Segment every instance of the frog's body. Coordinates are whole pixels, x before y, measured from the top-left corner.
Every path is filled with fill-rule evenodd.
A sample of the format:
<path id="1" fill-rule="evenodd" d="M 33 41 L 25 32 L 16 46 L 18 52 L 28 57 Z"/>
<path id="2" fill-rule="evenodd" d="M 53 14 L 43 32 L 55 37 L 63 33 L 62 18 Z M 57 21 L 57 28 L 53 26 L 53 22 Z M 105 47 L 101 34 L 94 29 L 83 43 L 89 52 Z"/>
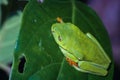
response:
<path id="1" fill-rule="evenodd" d="M 79 70 L 83 72 L 86 72 L 99 75 L 105 76 L 107 73 L 107 69 L 111 61 L 110 61 L 109 57 L 108 57 L 103 49 L 97 40 L 89 33 L 85 34 L 76 26 L 70 23 L 57 23 L 53 24 L 51 29 L 52 31 L 53 37 L 54 35 L 55 40 L 59 46 L 61 50 L 65 56 L 65 57 L 70 59 L 75 62 L 78 63 L 78 67 L 74 66 L 77 70 Z"/>

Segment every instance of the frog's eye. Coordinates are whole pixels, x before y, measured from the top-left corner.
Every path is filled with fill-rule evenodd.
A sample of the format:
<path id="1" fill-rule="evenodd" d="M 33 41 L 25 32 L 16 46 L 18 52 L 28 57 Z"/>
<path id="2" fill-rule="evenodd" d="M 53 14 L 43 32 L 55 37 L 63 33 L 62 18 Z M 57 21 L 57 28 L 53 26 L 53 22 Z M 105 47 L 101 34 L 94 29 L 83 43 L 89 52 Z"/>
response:
<path id="1" fill-rule="evenodd" d="M 60 35 L 59 34 L 58 39 L 61 43 L 62 39 Z"/>
<path id="2" fill-rule="evenodd" d="M 52 30 L 52 34 L 53 33 L 56 31 Z"/>

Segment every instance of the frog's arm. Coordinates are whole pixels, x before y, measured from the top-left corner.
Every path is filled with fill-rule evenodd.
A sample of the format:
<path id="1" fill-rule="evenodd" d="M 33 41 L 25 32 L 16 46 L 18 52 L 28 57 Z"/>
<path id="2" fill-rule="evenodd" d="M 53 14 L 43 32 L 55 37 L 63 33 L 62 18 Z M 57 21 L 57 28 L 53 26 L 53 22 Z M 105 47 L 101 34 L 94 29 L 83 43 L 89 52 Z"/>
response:
<path id="1" fill-rule="evenodd" d="M 107 75 L 107 70 L 104 69 L 104 68 L 97 64 L 92 62 L 84 61 L 79 61 L 78 63 L 78 67 L 74 66 L 76 70 L 77 68 L 78 71 L 85 72 L 89 73 L 103 76 Z"/>
<path id="2" fill-rule="evenodd" d="M 72 54 L 71 54 L 66 50 L 65 50 L 61 47 L 59 47 L 62 52 L 66 58 L 68 58 L 75 62 L 78 62 L 78 59 Z"/>
<path id="3" fill-rule="evenodd" d="M 93 35 L 89 33 L 85 34 L 94 42 L 98 45 L 99 49 L 101 49 L 101 50 L 108 61 L 110 64 L 111 61 L 107 55 L 102 47 Z"/>

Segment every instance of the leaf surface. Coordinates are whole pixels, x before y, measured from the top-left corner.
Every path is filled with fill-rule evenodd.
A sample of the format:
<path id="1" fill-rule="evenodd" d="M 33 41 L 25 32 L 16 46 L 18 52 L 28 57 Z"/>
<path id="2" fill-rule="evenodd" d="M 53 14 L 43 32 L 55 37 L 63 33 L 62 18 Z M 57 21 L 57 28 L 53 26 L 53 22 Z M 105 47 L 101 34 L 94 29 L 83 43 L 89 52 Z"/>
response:
<path id="1" fill-rule="evenodd" d="M 70 22 L 76 25 L 77 26 L 85 33 L 89 32 L 90 33 L 96 37 L 107 53 L 110 57 L 112 60 L 112 54 L 111 47 L 108 35 L 105 29 L 103 24 L 99 18 L 93 10 L 84 4 L 79 1 L 75 0 L 44 0 L 44 2 L 39 2 L 42 0 L 36 1 L 38 0 L 30 0 L 28 4 L 26 6 L 24 10 L 24 13 L 22 23 L 22 29 L 21 29 L 17 47 L 15 50 L 14 57 L 14 62 L 12 71 L 10 79 L 13 80 L 40 80 L 112 80 L 113 74 L 113 60 L 112 63 L 109 69 L 109 73 L 107 76 L 103 77 L 90 74 L 84 73 L 77 71 L 67 63 L 57 44 L 56 44 L 51 33 L 51 25 L 57 22 L 55 18 L 60 17 L 65 21 L 63 22 Z M 20 64 L 21 60 L 21 56 L 25 58 L 26 62 L 23 70 L 23 73 L 20 73 L 18 68 Z"/>
<path id="2" fill-rule="evenodd" d="M 19 34 L 21 22 L 22 14 L 22 12 L 20 12 L 16 15 L 11 17 L 12 18 L 7 19 L 7 21 L 5 22 L 0 30 L 0 63 L 7 65 L 10 61 L 11 63 L 13 59 L 13 54 L 16 42 Z"/>

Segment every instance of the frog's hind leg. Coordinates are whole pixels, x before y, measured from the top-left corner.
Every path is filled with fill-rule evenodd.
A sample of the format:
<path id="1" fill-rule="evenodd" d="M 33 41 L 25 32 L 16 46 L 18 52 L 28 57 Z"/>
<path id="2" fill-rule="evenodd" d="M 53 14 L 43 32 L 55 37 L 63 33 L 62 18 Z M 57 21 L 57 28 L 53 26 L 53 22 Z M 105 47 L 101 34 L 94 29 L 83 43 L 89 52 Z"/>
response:
<path id="1" fill-rule="evenodd" d="M 78 67 L 75 66 L 73 67 L 79 71 L 93 74 L 98 75 L 104 76 L 107 75 L 107 70 L 106 70 L 102 67 L 95 63 L 86 61 L 79 61 L 78 63 Z"/>
<path id="2" fill-rule="evenodd" d="M 108 64 L 109 65 L 110 62 L 111 63 L 111 62 L 110 58 L 109 58 L 104 50 L 97 40 L 92 34 L 88 33 L 86 35 L 94 42 L 95 42 L 97 46 L 98 46 L 105 56 L 108 62 L 109 62 Z M 106 66 L 106 68 L 107 70 L 108 66 Z"/>

